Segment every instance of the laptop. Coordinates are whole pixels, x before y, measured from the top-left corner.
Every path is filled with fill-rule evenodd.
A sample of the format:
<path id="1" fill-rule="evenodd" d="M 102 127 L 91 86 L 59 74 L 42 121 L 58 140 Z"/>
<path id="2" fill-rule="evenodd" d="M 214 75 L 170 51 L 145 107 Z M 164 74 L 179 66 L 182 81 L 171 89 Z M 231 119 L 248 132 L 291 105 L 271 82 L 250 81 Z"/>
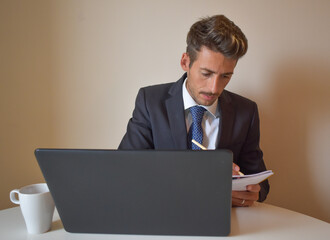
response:
<path id="1" fill-rule="evenodd" d="M 152 235 L 203 236 L 227 236 L 230 232 L 232 173 L 232 153 L 228 150 L 200 151 L 179 150 L 175 151 L 143 150 L 96 150 L 74 149 L 35 149 L 35 155 L 53 198 L 65 230 L 74 233 L 86 233 Z"/>

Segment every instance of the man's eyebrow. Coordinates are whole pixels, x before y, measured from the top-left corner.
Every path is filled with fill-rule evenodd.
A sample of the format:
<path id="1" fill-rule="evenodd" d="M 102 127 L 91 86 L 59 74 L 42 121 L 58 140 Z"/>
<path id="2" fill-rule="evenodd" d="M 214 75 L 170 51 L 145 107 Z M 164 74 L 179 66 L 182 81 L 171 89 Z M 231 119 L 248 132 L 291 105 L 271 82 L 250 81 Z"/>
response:
<path id="1" fill-rule="evenodd" d="M 216 73 L 216 72 L 207 68 L 199 68 L 202 70 L 207 71 L 211 73 Z M 233 72 L 229 72 L 221 74 L 222 75 L 233 75 Z"/>
<path id="2" fill-rule="evenodd" d="M 231 72 L 227 72 L 227 73 L 220 74 L 223 75 L 233 75 L 235 73 Z"/>
<path id="3" fill-rule="evenodd" d="M 202 70 L 207 71 L 211 73 L 215 73 L 215 71 L 213 71 L 207 68 L 199 68 Z"/>

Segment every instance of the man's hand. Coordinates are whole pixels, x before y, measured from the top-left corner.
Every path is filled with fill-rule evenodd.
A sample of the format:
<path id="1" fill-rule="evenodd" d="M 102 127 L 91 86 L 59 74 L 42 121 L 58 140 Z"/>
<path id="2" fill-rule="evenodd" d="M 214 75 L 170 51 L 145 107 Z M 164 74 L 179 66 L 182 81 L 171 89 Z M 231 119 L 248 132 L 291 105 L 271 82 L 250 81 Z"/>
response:
<path id="1" fill-rule="evenodd" d="M 245 207 L 253 205 L 253 203 L 259 199 L 259 193 L 261 188 L 259 184 L 256 184 L 252 185 L 248 185 L 246 189 L 246 191 L 232 191 L 232 206 L 235 207 L 240 207 L 244 206 Z M 233 163 L 233 166 L 232 175 L 239 175 L 239 170 L 240 170 L 239 166 Z"/>
<path id="2" fill-rule="evenodd" d="M 239 172 L 240 170 L 239 166 L 234 163 L 233 164 L 232 171 L 232 175 L 239 175 Z"/>
<path id="3" fill-rule="evenodd" d="M 232 191 L 232 206 L 235 207 L 240 207 L 245 206 L 243 207 L 252 206 L 254 202 L 258 200 L 259 198 L 260 185 L 259 184 L 255 184 L 253 185 L 248 185 L 247 187 L 247 191 Z"/>

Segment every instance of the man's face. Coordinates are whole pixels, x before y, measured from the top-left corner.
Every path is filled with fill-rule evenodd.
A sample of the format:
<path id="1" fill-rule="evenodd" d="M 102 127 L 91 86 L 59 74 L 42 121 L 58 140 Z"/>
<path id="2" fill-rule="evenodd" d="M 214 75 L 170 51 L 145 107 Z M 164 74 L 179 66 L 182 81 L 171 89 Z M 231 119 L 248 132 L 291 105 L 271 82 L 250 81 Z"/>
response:
<path id="1" fill-rule="evenodd" d="M 181 61 L 181 66 L 183 70 L 187 72 L 187 81 L 186 86 L 188 91 L 193 99 L 200 105 L 208 106 L 213 104 L 220 95 L 230 80 L 237 62 L 237 60 L 229 59 L 225 57 L 219 52 L 215 52 L 203 46 L 198 54 L 196 59 L 193 63 L 189 69 L 190 59 L 186 52 L 183 55 Z"/>

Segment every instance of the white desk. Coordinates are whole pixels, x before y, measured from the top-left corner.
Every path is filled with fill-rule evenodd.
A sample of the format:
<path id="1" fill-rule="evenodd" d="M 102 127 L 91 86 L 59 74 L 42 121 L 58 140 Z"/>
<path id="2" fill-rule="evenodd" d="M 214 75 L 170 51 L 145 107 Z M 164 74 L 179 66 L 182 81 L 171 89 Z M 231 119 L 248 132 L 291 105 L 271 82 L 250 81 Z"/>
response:
<path id="1" fill-rule="evenodd" d="M 291 239 L 313 239 L 317 240 L 324 239 L 329 239 L 330 233 L 330 224 L 314 218 L 295 212 L 281 208 L 266 204 L 257 203 L 256 206 L 248 208 L 232 208 L 232 219 L 230 239 L 237 239 L 270 240 L 274 239 L 278 240 Z M 44 240 L 48 240 L 52 239 L 57 240 L 86 240 L 116 239 L 141 240 L 184 240 L 189 239 L 200 240 L 221 239 L 226 237 L 206 237 L 150 236 L 128 235 L 85 234 L 77 234 L 67 233 L 64 229 L 56 211 L 55 213 L 52 228 L 49 232 L 37 235 L 31 235 L 27 233 L 24 221 L 19 207 L 12 208 L 0 211 L 0 239 L 7 240 L 37 239 Z"/>

